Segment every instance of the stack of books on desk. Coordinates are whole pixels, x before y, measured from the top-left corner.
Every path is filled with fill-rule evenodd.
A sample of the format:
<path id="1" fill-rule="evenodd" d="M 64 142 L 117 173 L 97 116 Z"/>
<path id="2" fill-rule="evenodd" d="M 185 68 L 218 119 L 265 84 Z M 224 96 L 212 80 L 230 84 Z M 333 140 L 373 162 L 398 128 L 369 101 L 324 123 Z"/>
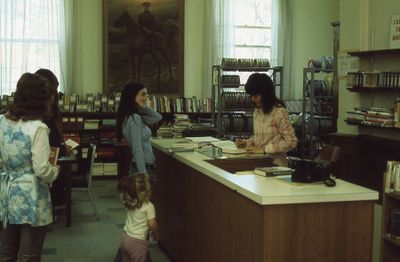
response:
<path id="1" fill-rule="evenodd" d="M 172 127 L 172 132 L 175 138 L 182 138 L 182 135 L 183 131 L 187 129 L 191 123 L 188 115 L 184 114 L 174 114 L 174 123 Z"/>
<path id="2" fill-rule="evenodd" d="M 174 136 L 173 131 L 172 133 L 172 129 L 170 125 L 162 125 L 164 126 L 160 126 L 157 131 L 157 137 L 160 138 L 173 138 Z"/>
<path id="3" fill-rule="evenodd" d="M 286 167 L 276 166 L 272 166 L 270 167 L 258 167 L 254 169 L 254 173 L 261 176 L 275 176 L 286 175 L 290 175 L 292 174 L 294 170 L 290 168 Z"/>

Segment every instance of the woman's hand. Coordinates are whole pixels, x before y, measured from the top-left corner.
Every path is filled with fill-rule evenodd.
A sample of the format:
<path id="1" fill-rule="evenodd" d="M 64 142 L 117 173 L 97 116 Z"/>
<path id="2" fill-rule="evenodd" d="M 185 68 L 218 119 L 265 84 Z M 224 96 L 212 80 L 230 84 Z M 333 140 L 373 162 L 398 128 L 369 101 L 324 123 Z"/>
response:
<path id="1" fill-rule="evenodd" d="M 254 154 L 265 154 L 265 152 L 263 148 L 262 147 L 250 146 L 252 147 L 248 147 L 246 148 L 247 152 L 247 153 Z"/>
<path id="2" fill-rule="evenodd" d="M 248 142 L 244 139 L 237 139 L 236 138 L 235 143 L 238 148 L 242 148 L 246 147 L 247 143 Z"/>
<path id="3" fill-rule="evenodd" d="M 65 145 L 65 148 L 66 156 L 71 156 L 71 155 L 73 151 L 72 152 L 72 147 L 71 147 L 67 145 Z"/>
<path id="4" fill-rule="evenodd" d="M 150 231 L 150 233 L 152 236 L 152 237 L 155 241 L 159 241 L 159 236 L 157 232 Z"/>

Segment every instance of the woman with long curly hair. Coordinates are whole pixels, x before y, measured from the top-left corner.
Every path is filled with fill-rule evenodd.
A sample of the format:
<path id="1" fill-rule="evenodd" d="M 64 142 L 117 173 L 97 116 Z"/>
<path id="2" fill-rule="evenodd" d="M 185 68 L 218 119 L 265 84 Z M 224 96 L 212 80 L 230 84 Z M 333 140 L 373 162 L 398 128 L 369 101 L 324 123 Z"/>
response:
<path id="1" fill-rule="evenodd" d="M 13 103 L 9 107 L 8 111 L 4 115 L 0 115 L 0 155 L 3 165 L 0 170 L 0 219 L 3 228 L 0 234 L 0 261 L 40 261 L 42 247 L 45 239 L 46 227 L 53 220 L 49 189 L 49 185 L 58 177 L 59 166 L 52 166 L 49 162 L 50 151 L 49 140 L 49 128 L 42 122 L 52 117 L 51 107 L 54 97 L 47 80 L 36 74 L 24 73 L 18 81 Z"/>

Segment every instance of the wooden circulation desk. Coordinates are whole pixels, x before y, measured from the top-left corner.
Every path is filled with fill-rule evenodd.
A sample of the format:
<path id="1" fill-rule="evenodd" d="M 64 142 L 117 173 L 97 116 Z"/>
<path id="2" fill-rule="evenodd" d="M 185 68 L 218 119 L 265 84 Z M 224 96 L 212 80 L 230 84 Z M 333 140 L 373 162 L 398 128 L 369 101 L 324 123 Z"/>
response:
<path id="1" fill-rule="evenodd" d="M 221 160 L 213 160 L 197 152 L 169 153 L 164 149 L 173 144 L 174 140 L 160 140 L 154 139 L 153 146 L 157 161 L 157 174 L 158 180 L 153 186 L 153 200 L 156 207 L 160 238 L 160 244 L 174 261 L 270 261 L 274 262 L 285 261 L 342 261 L 361 262 L 372 261 L 372 239 L 374 202 L 378 197 L 378 192 L 337 179 L 337 187 L 329 188 L 323 185 L 294 185 L 271 178 L 249 175 L 235 175 L 216 166 L 232 166 Z M 250 161 L 236 160 L 243 163 L 238 165 L 246 168 L 253 166 Z"/>

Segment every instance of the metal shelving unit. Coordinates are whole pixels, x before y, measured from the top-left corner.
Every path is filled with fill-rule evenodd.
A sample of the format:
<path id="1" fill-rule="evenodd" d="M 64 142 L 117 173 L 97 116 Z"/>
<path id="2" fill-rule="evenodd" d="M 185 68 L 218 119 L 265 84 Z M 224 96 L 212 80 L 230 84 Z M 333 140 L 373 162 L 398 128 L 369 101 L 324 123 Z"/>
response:
<path id="1" fill-rule="evenodd" d="M 256 72 L 268 73 L 271 77 L 276 88 L 276 93 L 278 97 L 282 97 L 283 67 L 279 66 L 275 67 L 229 67 L 218 65 L 214 65 L 212 68 L 212 91 L 214 119 L 217 129 L 217 136 L 220 138 L 230 138 L 233 136 L 250 136 L 252 133 L 252 121 L 250 126 L 247 120 L 243 119 L 243 124 L 242 131 L 238 131 L 237 128 L 222 128 L 226 127 L 224 116 L 228 116 L 230 119 L 234 116 L 244 116 L 251 117 L 253 109 L 250 103 L 250 98 L 245 94 L 244 87 L 244 83 L 232 84 L 227 84 L 222 82 L 222 77 L 224 73 L 245 72 L 251 73 Z M 238 94 L 237 97 L 232 96 L 230 97 L 229 106 L 227 106 L 227 93 Z M 235 107 L 235 103 L 241 105 Z"/>
<path id="2" fill-rule="evenodd" d="M 331 92 L 329 95 L 316 95 L 316 75 L 323 73 L 327 74 L 329 73 L 333 73 L 333 69 L 320 69 L 307 67 L 303 69 L 303 100 L 302 115 L 301 146 L 301 156 L 304 158 L 312 159 L 317 155 L 316 147 L 321 141 L 321 137 L 322 135 L 333 131 L 334 127 L 333 118 L 333 96 Z M 319 104 L 318 99 L 327 99 L 332 101 L 332 112 L 317 111 L 316 108 Z M 327 128 L 321 131 L 320 125 L 317 131 L 317 123 L 321 123 L 321 121 L 330 122 L 331 128 Z M 307 115 L 309 115 L 307 120 Z"/>

